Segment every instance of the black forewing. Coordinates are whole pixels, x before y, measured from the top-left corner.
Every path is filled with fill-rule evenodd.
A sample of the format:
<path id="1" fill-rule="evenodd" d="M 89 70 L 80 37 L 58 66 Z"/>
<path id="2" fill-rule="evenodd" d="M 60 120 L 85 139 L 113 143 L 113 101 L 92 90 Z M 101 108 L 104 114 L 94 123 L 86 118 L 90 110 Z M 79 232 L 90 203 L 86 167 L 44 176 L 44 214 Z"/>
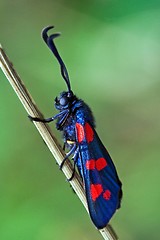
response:
<path id="1" fill-rule="evenodd" d="M 88 204 L 89 212 L 92 220 L 97 227 L 98 228 L 102 228 L 106 226 L 109 221 L 116 210 L 116 209 L 120 207 L 120 203 L 122 194 L 121 187 L 121 183 L 118 177 L 117 172 L 110 156 L 106 149 L 99 138 L 94 128 L 92 128 L 94 134 L 93 141 L 88 143 L 86 136 L 83 142 L 78 143 L 79 147 L 79 153 L 78 164 L 77 164 L 80 169 L 83 179 L 85 187 L 86 196 Z M 101 170 L 93 169 L 95 170 L 88 170 L 86 167 L 86 162 L 92 159 L 96 160 L 100 158 L 104 158 L 108 165 Z M 95 200 L 93 200 L 93 196 L 91 194 L 91 184 L 99 184 L 102 186 L 103 190 L 102 194 Z M 111 194 L 110 199 L 106 200 L 103 194 L 107 189 Z M 84 133 L 86 133 L 84 127 Z"/>

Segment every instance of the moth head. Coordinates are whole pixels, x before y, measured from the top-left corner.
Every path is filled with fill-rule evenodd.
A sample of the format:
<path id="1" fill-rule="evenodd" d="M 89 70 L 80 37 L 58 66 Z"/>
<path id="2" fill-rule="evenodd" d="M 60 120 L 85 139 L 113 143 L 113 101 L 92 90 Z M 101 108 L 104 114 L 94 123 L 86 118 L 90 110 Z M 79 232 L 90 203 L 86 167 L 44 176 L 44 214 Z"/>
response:
<path id="1" fill-rule="evenodd" d="M 69 109 L 71 106 L 75 98 L 75 96 L 71 90 L 70 92 L 69 91 L 65 92 L 60 93 L 60 95 L 59 96 L 55 98 L 55 105 L 56 109 L 60 110 Z"/>

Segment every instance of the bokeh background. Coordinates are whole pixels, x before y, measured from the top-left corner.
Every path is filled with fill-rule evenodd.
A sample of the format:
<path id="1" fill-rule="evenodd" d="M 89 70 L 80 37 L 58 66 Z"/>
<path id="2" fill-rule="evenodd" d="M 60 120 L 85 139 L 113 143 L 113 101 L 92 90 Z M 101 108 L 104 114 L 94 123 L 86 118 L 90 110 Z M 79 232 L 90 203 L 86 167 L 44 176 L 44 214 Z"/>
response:
<path id="1" fill-rule="evenodd" d="M 67 88 L 61 78 L 58 64 L 41 39 L 40 34 L 42 28 L 48 25 L 56 25 L 55 31 L 62 32 L 62 36 L 56 40 L 56 44 L 67 66 L 71 80 L 72 88 L 76 94 L 87 102 L 93 110 L 97 124 L 97 131 L 111 154 L 116 165 L 123 184 L 124 195 L 121 210 L 112 218 L 111 223 L 120 239 L 127 240 L 160 239 L 159 229 L 160 219 L 160 191 L 159 187 L 160 179 L 159 173 L 160 165 L 159 143 L 160 137 L 160 79 L 160 2 L 156 0 L 149 1 L 141 0 L 105 0 L 80 1 L 66 0 L 53 1 L 0 0 L 0 41 L 41 111 L 47 118 L 57 113 L 53 106 L 54 97 Z M 64 176 L 59 170 L 52 156 L 34 127 L 28 119 L 25 111 L 2 72 L 0 72 L 0 100 L 1 104 L 0 119 L 1 124 L 0 139 L 0 239 L 7 240 L 48 240 L 59 239 L 94 240 L 102 239 L 101 235 L 95 230 L 87 214 L 79 200 L 72 191 Z M 60 134 L 55 129 L 53 122 L 52 127 L 58 139 L 62 142 Z"/>

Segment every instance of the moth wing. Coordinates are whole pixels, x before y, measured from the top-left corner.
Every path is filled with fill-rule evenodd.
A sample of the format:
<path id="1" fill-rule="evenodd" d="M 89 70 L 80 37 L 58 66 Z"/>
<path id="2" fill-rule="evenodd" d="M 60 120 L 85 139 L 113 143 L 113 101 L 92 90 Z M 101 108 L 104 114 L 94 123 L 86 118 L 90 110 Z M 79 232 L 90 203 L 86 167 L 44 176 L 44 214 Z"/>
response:
<path id="1" fill-rule="evenodd" d="M 86 196 L 88 204 L 89 212 L 92 220 L 98 229 L 100 229 L 106 226 L 115 212 L 120 206 L 121 199 L 122 195 L 121 185 L 122 185 L 118 177 L 117 172 L 110 156 L 106 149 L 99 138 L 95 130 L 88 122 L 83 125 L 76 125 L 76 132 L 77 140 L 79 148 L 78 164 L 82 176 L 85 188 Z"/>

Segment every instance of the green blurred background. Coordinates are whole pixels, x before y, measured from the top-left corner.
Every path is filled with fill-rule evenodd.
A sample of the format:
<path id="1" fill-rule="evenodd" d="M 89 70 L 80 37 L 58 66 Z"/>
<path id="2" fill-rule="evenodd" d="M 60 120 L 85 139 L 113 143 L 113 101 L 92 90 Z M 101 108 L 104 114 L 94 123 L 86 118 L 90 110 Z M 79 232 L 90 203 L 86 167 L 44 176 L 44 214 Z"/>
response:
<path id="1" fill-rule="evenodd" d="M 111 222 L 120 239 L 127 240 L 160 239 L 159 229 L 160 219 L 160 192 L 159 187 L 160 179 L 159 172 L 160 164 L 159 155 L 160 125 L 159 98 L 160 84 L 159 78 L 160 72 L 160 2 L 155 0 L 150 1 L 140 0 L 131 1 L 127 0 L 102 0 L 82 1 L 64 0 L 28 1 L 24 0 L 18 1 L 0 0 L 0 41 L 21 77 L 41 110 L 46 117 L 56 114 L 53 104 L 54 97 L 67 88 L 60 75 L 58 64 L 41 39 L 40 34 L 43 27 L 49 25 L 56 25 L 55 31 L 62 32 L 62 36 L 56 40 L 56 44 L 67 66 L 70 75 L 72 87 L 75 93 L 90 105 L 96 118 L 98 133 L 110 152 L 116 165 L 123 184 L 124 196 L 121 209 L 113 218 Z M 1 125 L 0 146 L 0 240 L 42 240 L 65 239 L 88 240 L 102 239 L 101 235 L 95 230 L 87 214 L 79 200 L 72 191 L 64 176 L 59 170 L 53 158 L 35 128 L 28 119 L 25 111 L 2 72 L 0 72 L 0 94 L 1 110 L 0 119 Z M 52 127 L 58 139 L 62 142 L 60 134 L 52 123 Z"/>

